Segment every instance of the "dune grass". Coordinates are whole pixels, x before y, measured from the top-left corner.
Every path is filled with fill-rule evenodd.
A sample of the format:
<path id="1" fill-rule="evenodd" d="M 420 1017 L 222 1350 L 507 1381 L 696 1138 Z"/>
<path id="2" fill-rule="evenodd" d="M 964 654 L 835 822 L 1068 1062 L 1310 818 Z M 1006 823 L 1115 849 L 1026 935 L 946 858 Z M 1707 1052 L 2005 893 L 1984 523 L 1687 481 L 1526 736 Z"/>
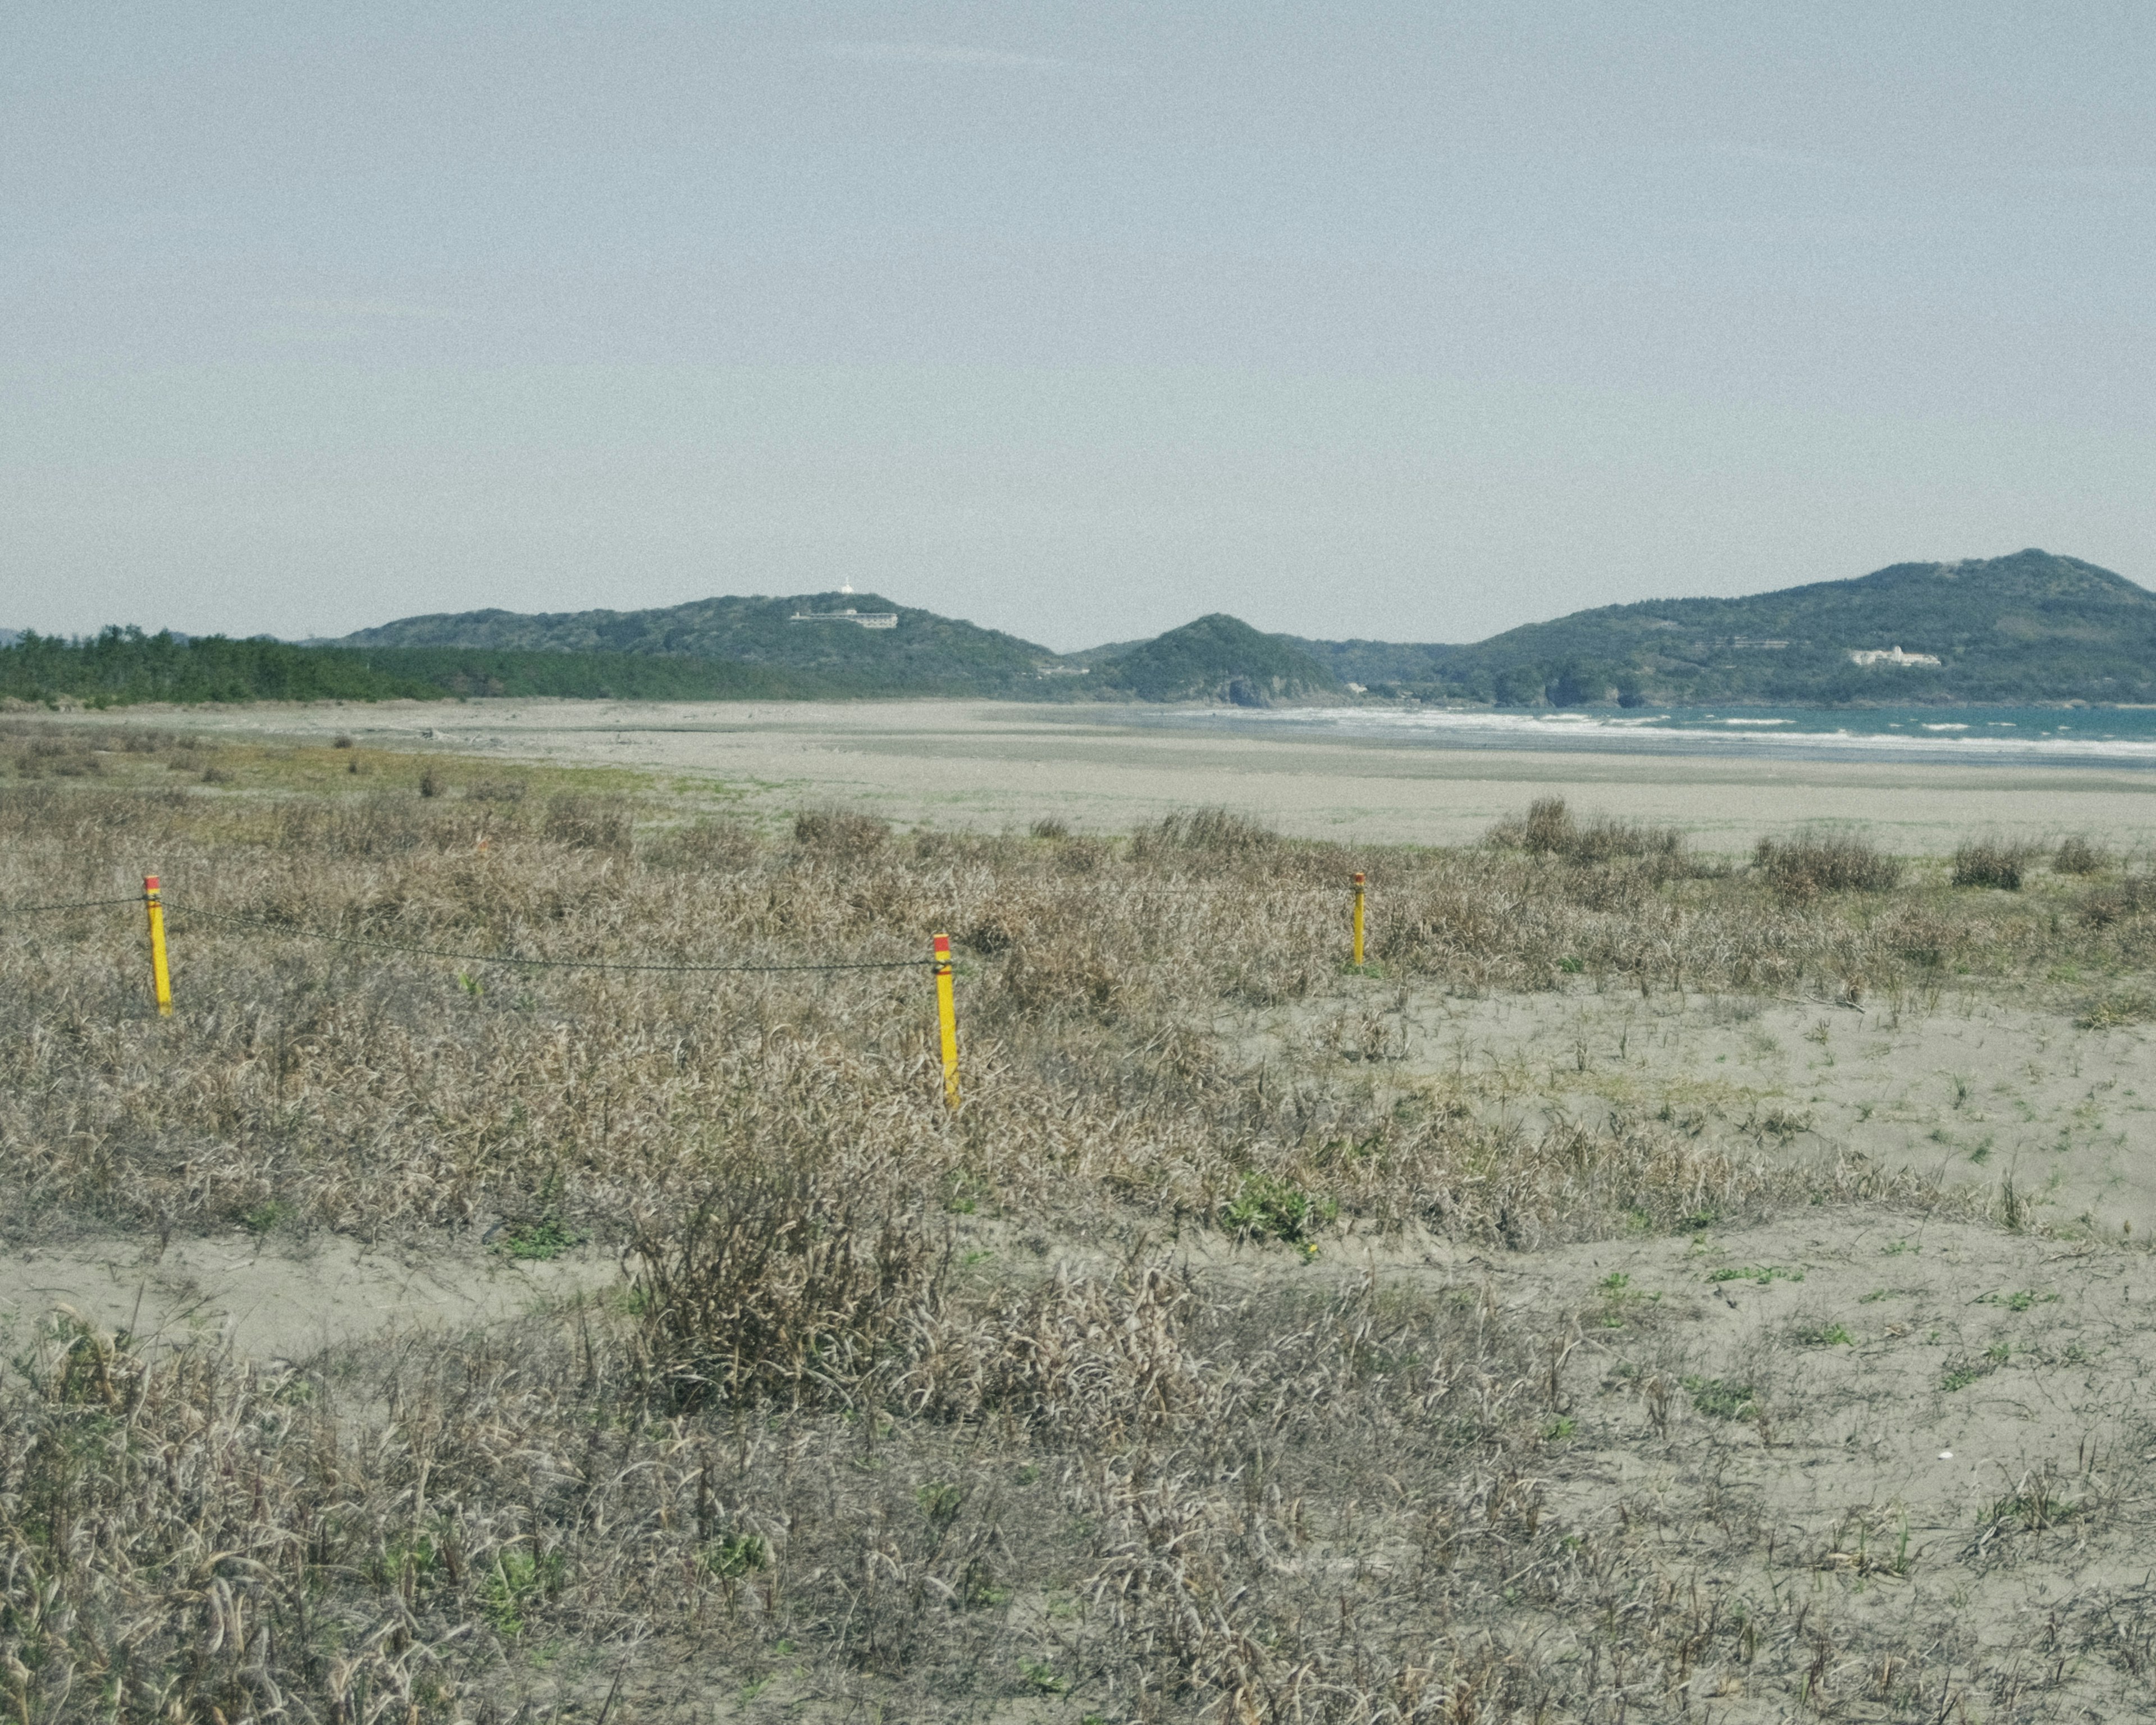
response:
<path id="1" fill-rule="evenodd" d="M 487 1337 L 419 1338 L 274 1368 L 53 1321 L 0 1394 L 0 1697 L 24 1721 L 747 1717 L 1477 1721 L 1662 1717 L 1708 1668 L 1763 1695 L 1921 1711 L 1942 1657 L 1883 1620 L 1835 1629 L 1879 1670 L 1825 1662 L 1799 1587 L 1734 1613 L 1712 1587 L 1638 1583 L 1644 1551 L 1772 1564 L 1770 1530 L 1708 1490 L 1709 1449 L 1691 1453 L 1684 1505 L 1589 1526 L 1551 1499 L 1546 1462 L 1575 1431 L 1582 1327 L 1650 1321 L 1615 1294 L 1521 1314 L 1483 1287 L 1293 1278 L 1349 1237 L 1430 1239 L 1496 1255 L 1844 1204 L 1935 1209 L 1926 1183 L 1852 1161 L 1777 1162 L 1652 1122 L 1491 1119 L 1353 1050 L 1286 1072 L 1251 1057 L 1237 1029 L 1255 1012 L 1345 1005 L 1404 981 L 1450 992 L 1748 990 L 1853 1002 L 2083 968 L 2144 971 L 2155 935 L 2118 905 L 2143 878 L 2103 870 L 1978 893 L 1801 834 L 1743 869 L 1692 856 L 1679 838 L 1539 807 L 1471 850 L 1355 850 L 1287 841 L 1226 810 L 1175 815 L 1127 839 L 909 833 L 833 808 L 768 833 L 624 782 L 343 748 L 223 752 L 147 731 L 114 739 L 27 725 L 0 737 L 0 905 L 114 894 L 156 870 L 170 893 L 178 1014 L 154 1017 L 131 907 L 0 921 L 0 1132 L 13 1166 L 0 1222 L 19 1241 L 80 1230 L 336 1231 L 475 1251 L 484 1231 L 620 1254 L 615 1293 Z M 1672 1372 L 1610 1379 L 1656 1443 L 1774 1442 L 1766 1389 L 1672 1426 Z M 967 1103 L 942 1107 L 925 957 L 938 931 L 958 942 Z M 1345 972 L 1348 872 L 1370 878 L 1373 976 Z M 1281 1273 L 1209 1278 L 1178 1247 L 1201 1238 Z M 602 970 L 571 964 L 906 964 L 892 970 Z"/>

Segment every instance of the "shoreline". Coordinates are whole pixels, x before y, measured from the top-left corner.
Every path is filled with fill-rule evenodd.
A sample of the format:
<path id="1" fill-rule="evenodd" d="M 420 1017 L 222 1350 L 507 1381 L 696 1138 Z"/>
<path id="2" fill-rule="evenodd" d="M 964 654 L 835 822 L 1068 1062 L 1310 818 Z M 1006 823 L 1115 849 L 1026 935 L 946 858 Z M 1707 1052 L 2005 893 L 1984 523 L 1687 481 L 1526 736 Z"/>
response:
<path id="1" fill-rule="evenodd" d="M 342 732 L 382 747 L 628 768 L 665 776 L 689 799 L 774 821 L 814 803 L 844 803 L 905 825 L 1019 830 L 1055 818 L 1081 831 L 1121 833 L 1176 809 L 1219 804 L 1264 820 L 1291 836 L 1368 843 L 1466 844 L 1538 796 L 1563 795 L 1578 809 L 1680 828 L 1702 850 L 1741 855 L 1761 836 L 1820 822 L 1855 826 L 1902 855 L 1940 855 L 1981 832 L 2040 840 L 2073 831 L 2123 849 L 2156 846 L 2156 773 L 2130 766 L 1761 757 L 1760 753 L 1457 747 L 1345 734 L 1250 735 L 1247 729 L 1138 722 L 1127 711 L 980 701 L 639 703 L 547 699 L 511 702 L 257 706 L 157 715 L 166 728 L 320 744 Z M 43 716 L 29 721 L 124 728 L 144 721 L 141 708 Z"/>

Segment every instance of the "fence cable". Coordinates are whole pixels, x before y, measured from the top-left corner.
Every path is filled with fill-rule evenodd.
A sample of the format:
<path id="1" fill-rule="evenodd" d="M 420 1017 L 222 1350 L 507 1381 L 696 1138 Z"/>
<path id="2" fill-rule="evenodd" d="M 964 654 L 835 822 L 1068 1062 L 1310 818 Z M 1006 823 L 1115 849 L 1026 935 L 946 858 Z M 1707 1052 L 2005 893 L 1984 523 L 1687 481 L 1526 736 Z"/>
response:
<path id="1" fill-rule="evenodd" d="M 928 968 L 932 961 L 922 959 L 823 963 L 732 964 L 704 963 L 660 963 L 533 957 L 511 954 L 455 952 L 299 927 L 264 918 L 208 911 L 167 901 L 167 912 L 213 922 L 257 928 L 287 937 L 466 963 L 503 964 L 528 968 L 673 973 L 761 973 L 868 971 Z"/>

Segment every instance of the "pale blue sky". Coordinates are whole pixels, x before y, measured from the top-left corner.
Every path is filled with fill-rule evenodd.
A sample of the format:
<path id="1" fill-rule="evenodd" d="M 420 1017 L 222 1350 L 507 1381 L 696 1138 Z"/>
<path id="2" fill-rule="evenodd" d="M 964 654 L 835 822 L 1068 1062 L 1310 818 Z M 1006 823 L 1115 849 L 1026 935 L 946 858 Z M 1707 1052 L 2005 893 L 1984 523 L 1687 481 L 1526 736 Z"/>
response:
<path id="1" fill-rule="evenodd" d="M 1214 608 L 1298 634 L 1460 640 L 1584 605 L 1669 593 L 1732 593 L 2041 544 L 2156 584 L 2156 8 L 2144 4 L 1014 5 L 45 4 L 0 18 L 0 624 L 77 631 L 111 621 L 298 635 L 478 605 L 555 609 L 858 585 L 1066 648 L 1151 632 Z"/>

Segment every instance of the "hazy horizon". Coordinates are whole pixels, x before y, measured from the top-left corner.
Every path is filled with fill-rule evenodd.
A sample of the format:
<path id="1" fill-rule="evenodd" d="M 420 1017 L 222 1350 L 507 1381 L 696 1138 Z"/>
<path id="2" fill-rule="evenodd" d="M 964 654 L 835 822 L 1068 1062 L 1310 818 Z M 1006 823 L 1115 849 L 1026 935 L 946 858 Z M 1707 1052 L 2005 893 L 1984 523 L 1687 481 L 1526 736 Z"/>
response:
<path id="1" fill-rule="evenodd" d="M 429 611 L 637 609 L 727 593 L 862 588 L 1068 651 L 1227 611 L 1264 629 L 1317 638 L 1461 642 L 1603 603 L 1744 593 L 2039 546 L 2156 583 L 2156 347 L 2148 331 L 2156 13 L 2118 5 L 1823 6 L 1792 17 L 1694 5 L 1381 6 L 1250 17 L 1127 7 L 631 3 L 591 18 L 563 7 L 30 8 L 0 22 L 0 268 L 13 337 L 0 362 L 0 625 L 74 634 L 109 624 L 322 638 Z"/>

